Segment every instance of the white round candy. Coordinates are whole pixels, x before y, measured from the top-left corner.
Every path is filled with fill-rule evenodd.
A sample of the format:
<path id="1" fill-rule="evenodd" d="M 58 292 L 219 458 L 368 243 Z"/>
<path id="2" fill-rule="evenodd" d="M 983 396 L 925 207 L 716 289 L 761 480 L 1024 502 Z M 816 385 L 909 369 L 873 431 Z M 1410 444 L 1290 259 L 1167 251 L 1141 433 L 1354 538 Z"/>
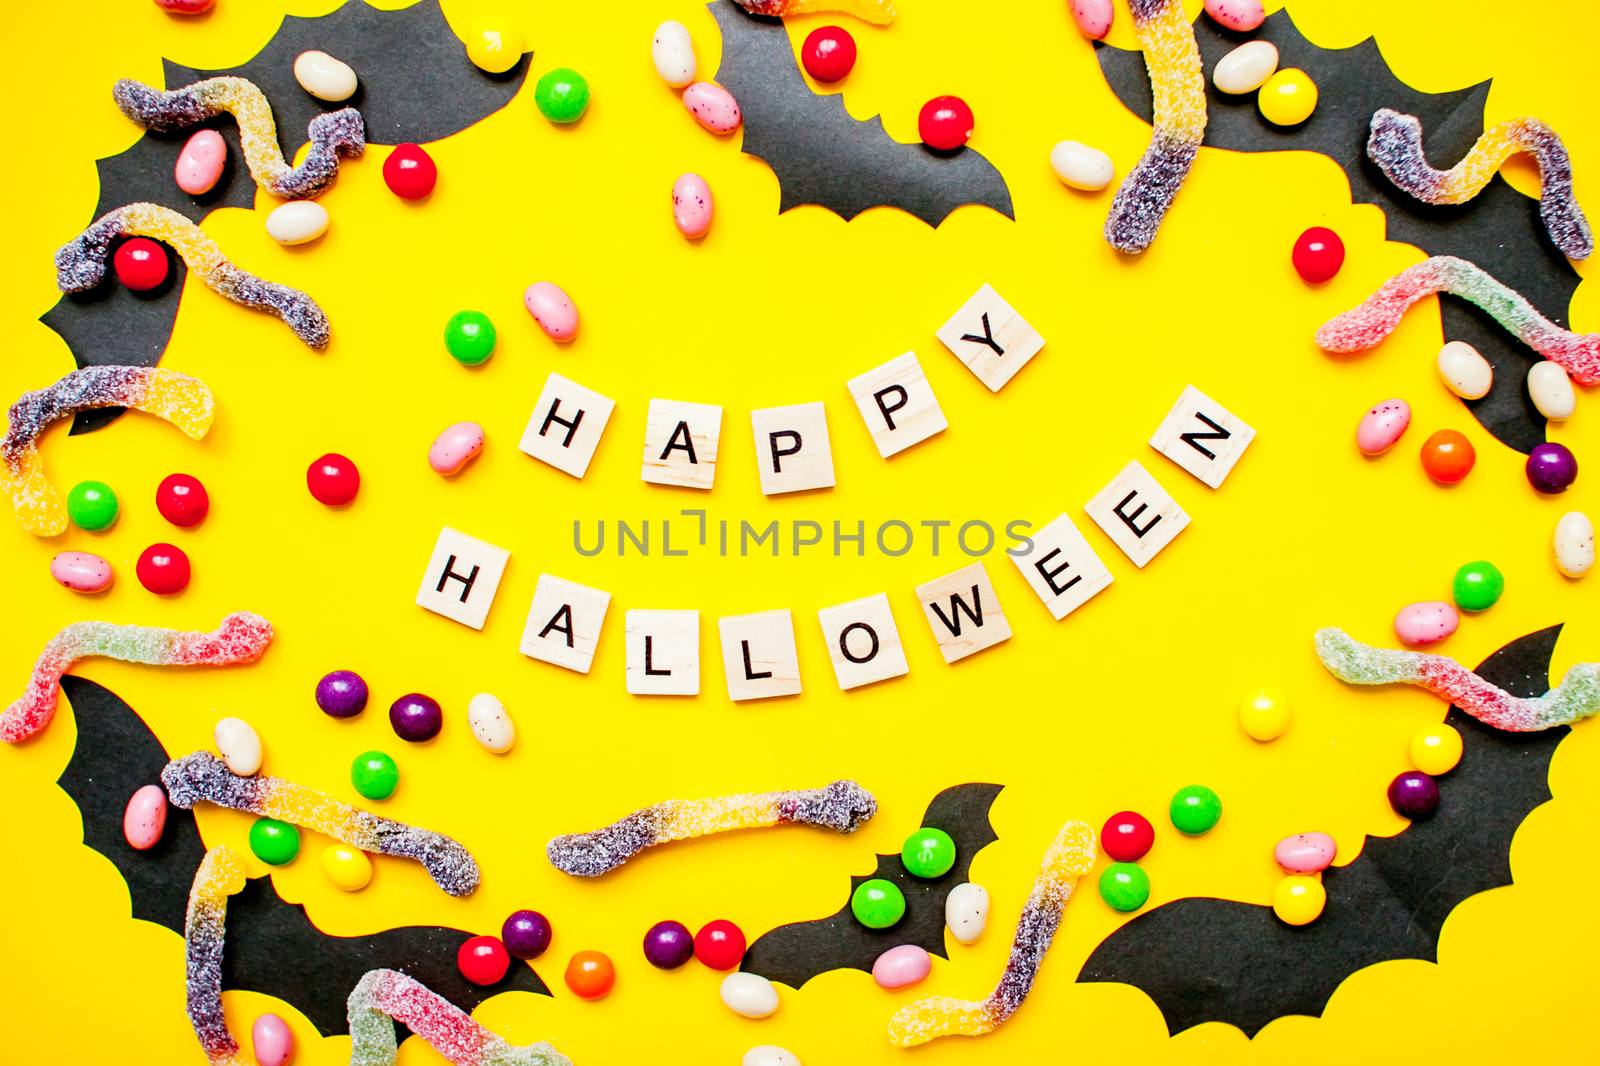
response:
<path id="1" fill-rule="evenodd" d="M 515 727 L 501 701 L 492 694 L 481 693 L 471 698 L 468 707 L 468 718 L 470 727 L 474 736 L 482 746 L 491 752 L 499 754 L 510 750 L 515 740 Z"/>
<path id="2" fill-rule="evenodd" d="M 784 1048 L 773 1045 L 759 1045 L 749 1049 L 741 1058 L 741 1066 L 802 1066 L 801 1060 L 793 1053 Z"/>
<path id="3" fill-rule="evenodd" d="M 732 972 L 725 977 L 720 988 L 721 999 L 732 1011 L 746 1018 L 759 1019 L 768 1017 L 779 1008 L 779 999 L 777 989 L 768 979 L 757 974 L 744 972 Z"/>
<path id="4" fill-rule="evenodd" d="M 230 771 L 241 776 L 252 776 L 258 772 L 262 764 L 263 750 L 259 736 L 252 726 L 243 720 L 235 717 L 226 717 L 219 720 L 214 727 L 214 739 L 223 761 Z"/>
<path id="5" fill-rule="evenodd" d="M 1595 560 L 1595 531 L 1592 522 L 1583 512 L 1574 511 L 1566 514 L 1558 521 L 1554 536 L 1554 550 L 1557 567 L 1562 574 L 1570 578 L 1580 578 L 1593 567 Z"/>
<path id="6" fill-rule="evenodd" d="M 691 36 L 685 26 L 673 19 L 662 22 L 655 32 L 652 45 L 652 58 L 659 75 L 671 87 L 682 88 L 694 82 L 697 71 L 697 63 Z"/>
<path id="7" fill-rule="evenodd" d="M 988 893 L 982 886 L 971 883 L 963 883 L 956 886 L 948 893 L 945 903 L 945 917 L 947 926 L 955 939 L 964 944 L 974 943 L 983 933 L 986 926 L 990 902 Z"/>
<path id="8" fill-rule="evenodd" d="M 321 100 L 335 102 L 347 100 L 356 92 L 358 82 L 356 74 L 349 65 L 322 51 L 307 51 L 299 55 L 294 62 L 293 73 L 296 80 L 308 93 Z"/>
<path id="9" fill-rule="evenodd" d="M 1075 141 L 1060 141 L 1052 150 L 1050 160 L 1053 169 L 1062 182 L 1073 188 L 1090 191 L 1103 190 L 1114 178 L 1114 165 L 1110 157 L 1102 151 Z"/>
<path id="10" fill-rule="evenodd" d="M 274 209 L 266 218 L 266 228 L 270 236 L 279 243 L 286 245 L 296 245 L 306 243 L 316 239 L 326 232 L 329 225 L 329 213 L 318 203 L 306 200 L 287 202 Z"/>
<path id="11" fill-rule="evenodd" d="M 1562 421 L 1571 417 L 1575 409 L 1576 399 L 1575 392 L 1567 372 L 1560 364 L 1544 359 L 1530 367 L 1527 377 L 1527 387 L 1529 395 L 1537 410 L 1548 420 Z"/>
<path id="12" fill-rule="evenodd" d="M 1245 43 L 1230 51 L 1218 61 L 1213 71 L 1213 83 L 1220 92 L 1236 95 L 1252 92 L 1260 88 L 1276 70 L 1279 62 L 1279 53 L 1272 43 L 1261 39 Z"/>
<path id="13" fill-rule="evenodd" d="M 1449 389 L 1458 396 L 1470 400 L 1480 399 L 1490 391 L 1493 383 L 1493 367 L 1472 345 L 1459 341 L 1449 341 L 1440 349 L 1437 361 L 1439 373 Z"/>

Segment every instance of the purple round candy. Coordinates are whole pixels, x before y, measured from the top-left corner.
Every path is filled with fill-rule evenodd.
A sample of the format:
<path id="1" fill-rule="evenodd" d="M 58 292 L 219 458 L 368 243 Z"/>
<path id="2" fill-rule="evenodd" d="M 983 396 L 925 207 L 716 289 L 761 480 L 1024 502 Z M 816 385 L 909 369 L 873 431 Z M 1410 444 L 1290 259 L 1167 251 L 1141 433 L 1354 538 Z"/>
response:
<path id="1" fill-rule="evenodd" d="M 545 951 L 551 940 L 552 928 L 548 920 L 538 911 L 524 909 L 512 913 L 502 925 L 501 939 L 508 952 L 514 957 L 525 960 L 535 959 Z"/>
<path id="2" fill-rule="evenodd" d="M 317 684 L 315 698 L 319 708 L 333 718 L 348 718 L 360 714 L 365 708 L 368 698 L 368 688 L 363 678 L 352 670 L 338 670 L 326 674 Z"/>
<path id="3" fill-rule="evenodd" d="M 1527 478 L 1531 485 L 1540 493 L 1555 494 L 1563 492 L 1574 483 L 1578 472 L 1577 460 L 1569 448 L 1559 443 L 1548 442 L 1536 445 L 1529 454 L 1525 468 Z"/>
<path id="4" fill-rule="evenodd" d="M 399 698 L 391 704 L 389 715 L 392 728 L 400 739 L 411 742 L 423 742 L 431 739 L 439 733 L 442 727 L 442 710 L 437 701 L 421 693 L 410 693 Z"/>
<path id="5" fill-rule="evenodd" d="M 1388 798 L 1394 811 L 1401 816 L 1411 820 L 1419 820 L 1429 817 L 1437 807 L 1440 797 L 1438 785 L 1431 776 L 1417 771 L 1407 771 L 1397 776 L 1388 787 Z"/>
<path id="6" fill-rule="evenodd" d="M 694 954 L 693 935 L 684 924 L 672 920 L 664 920 L 653 925 L 646 933 L 643 943 L 644 954 L 649 963 L 659 969 L 674 969 L 686 963 Z"/>

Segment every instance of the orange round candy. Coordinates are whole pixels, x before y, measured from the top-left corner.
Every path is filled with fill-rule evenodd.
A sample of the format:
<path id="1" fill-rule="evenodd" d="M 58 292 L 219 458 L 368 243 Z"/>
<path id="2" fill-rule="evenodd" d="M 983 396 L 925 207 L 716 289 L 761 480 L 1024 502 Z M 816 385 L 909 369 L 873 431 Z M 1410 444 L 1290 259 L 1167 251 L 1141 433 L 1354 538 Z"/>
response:
<path id="1" fill-rule="evenodd" d="M 1448 485 L 1460 482 L 1469 474 L 1475 463 L 1475 451 L 1469 440 L 1460 432 L 1453 430 L 1439 430 L 1426 440 L 1421 451 L 1421 462 L 1426 473 L 1436 483 Z"/>
<path id="2" fill-rule="evenodd" d="M 615 982 L 615 970 L 612 962 L 606 954 L 598 951 L 581 951 L 574 954 L 569 962 L 564 975 L 565 983 L 574 994 L 585 1000 L 599 1000 L 610 992 Z"/>

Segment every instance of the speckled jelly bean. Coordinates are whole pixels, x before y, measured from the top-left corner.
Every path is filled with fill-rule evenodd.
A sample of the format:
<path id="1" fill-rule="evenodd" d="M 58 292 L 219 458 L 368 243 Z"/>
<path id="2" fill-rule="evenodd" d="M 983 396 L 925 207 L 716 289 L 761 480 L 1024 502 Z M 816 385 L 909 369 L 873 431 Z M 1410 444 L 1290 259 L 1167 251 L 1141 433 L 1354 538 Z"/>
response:
<path id="1" fill-rule="evenodd" d="M 1553 421 L 1563 421 L 1571 417 L 1575 410 L 1576 396 L 1571 379 L 1564 367 L 1550 360 L 1542 360 L 1529 368 L 1526 381 L 1527 390 L 1535 407 L 1544 418 Z"/>
<path id="2" fill-rule="evenodd" d="M 1558 494 L 1567 490 L 1577 480 L 1578 466 L 1575 455 L 1564 445 L 1554 442 L 1536 444 L 1529 453 L 1525 465 L 1526 476 L 1531 486 L 1537 491 L 1544 494 Z"/>
<path id="3" fill-rule="evenodd" d="M 1266 17 L 1262 0 L 1204 0 L 1204 8 L 1208 16 L 1225 28 L 1238 32 L 1250 32 L 1261 26 Z"/>
<path id="4" fill-rule="evenodd" d="M 268 234 L 277 242 L 284 245 L 296 245 L 308 243 L 322 236 L 328 228 L 330 219 L 327 210 L 320 204 L 312 200 L 288 201 L 274 209 L 267 217 L 265 223 Z"/>
<path id="5" fill-rule="evenodd" d="M 273 1013 L 265 1013 L 258 1017 L 252 1025 L 252 1050 L 258 1066 L 286 1066 L 293 1059 L 295 1048 L 293 1032 L 281 1017 Z"/>
<path id="6" fill-rule="evenodd" d="M 802 1062 L 794 1053 L 776 1045 L 758 1045 L 747 1050 L 741 1058 L 741 1066 L 803 1066 Z"/>
<path id="7" fill-rule="evenodd" d="M 945 899 L 945 922 L 952 936 L 962 944 L 974 944 L 982 935 L 986 927 L 990 906 L 989 894 L 980 884 L 962 883 L 950 890 Z"/>
<path id="8" fill-rule="evenodd" d="M 113 571 L 110 563 L 99 555 L 78 551 L 59 552 L 52 560 L 50 570 L 52 578 L 66 588 L 79 593 L 95 593 L 103 591 L 111 585 L 113 580 Z"/>
<path id="9" fill-rule="evenodd" d="M 1493 385 L 1493 367 L 1472 345 L 1461 341 L 1449 341 L 1442 346 L 1437 356 L 1437 367 L 1441 378 L 1449 390 L 1461 398 L 1475 400 L 1487 395 Z"/>
<path id="10" fill-rule="evenodd" d="M 703 128 L 720 135 L 731 134 L 738 129 L 742 121 L 742 115 L 738 103 L 730 92 L 721 86 L 711 82 L 695 82 L 685 89 L 682 98 L 683 104 Z"/>
<path id="11" fill-rule="evenodd" d="M 690 33 L 684 25 L 674 20 L 666 20 L 657 27 L 652 42 L 652 60 L 657 72 L 667 85 L 680 89 L 690 85 L 694 81 L 697 70 L 697 61 Z"/>
<path id="12" fill-rule="evenodd" d="M 199 196 L 211 191 L 220 179 L 227 161 L 227 145 L 219 132 L 213 129 L 203 129 L 194 133 L 186 142 L 179 154 L 174 167 L 174 179 L 180 189 L 192 196 Z"/>
<path id="13" fill-rule="evenodd" d="M 1070 5 L 1071 14 L 1077 27 L 1082 35 L 1091 40 L 1101 40 L 1107 36 L 1114 21 L 1114 7 L 1111 0 L 1071 0 Z"/>
<path id="14" fill-rule="evenodd" d="M 745 972 L 733 972 L 724 977 L 719 989 L 720 998 L 729 1009 L 743 1017 L 754 1019 L 766 1018 L 776 1012 L 780 1004 L 777 990 L 770 980 L 758 974 Z"/>
<path id="15" fill-rule="evenodd" d="M 1276 71 L 1279 60 L 1278 50 L 1270 41 L 1256 40 L 1244 43 L 1226 54 L 1217 62 L 1212 75 L 1213 84 L 1221 92 L 1233 95 L 1241 95 L 1258 90 Z"/>
<path id="16" fill-rule="evenodd" d="M 481 693 L 472 697 L 468 706 L 468 722 L 475 739 L 488 751 L 499 755 L 509 751 L 515 743 L 516 733 L 514 725 L 502 702 L 493 694 Z"/>
<path id="17" fill-rule="evenodd" d="M 547 281 L 539 281 L 529 286 L 524 292 L 524 305 L 542 330 L 552 339 L 562 344 L 573 340 L 578 332 L 579 320 L 578 310 L 569 295 L 557 285 Z"/>
<path id="18" fill-rule="evenodd" d="M 1330 866 L 1337 854 L 1337 845 L 1333 837 L 1323 832 L 1307 832 L 1286 837 L 1279 841 L 1274 850 L 1274 858 L 1278 865 L 1288 873 L 1309 874 L 1318 873 Z"/>
<path id="19" fill-rule="evenodd" d="M 1557 568 L 1565 577 L 1577 579 L 1583 576 L 1593 567 L 1595 560 L 1595 530 L 1591 521 L 1584 512 L 1574 511 L 1563 515 L 1556 525 L 1553 544 Z"/>
<path id="20" fill-rule="evenodd" d="M 355 94 L 358 84 L 356 72 L 347 64 L 326 52 L 311 50 L 302 53 L 295 59 L 292 70 L 294 78 L 305 91 L 320 100 L 331 102 L 340 102 L 348 99 Z"/>
<path id="21" fill-rule="evenodd" d="M 167 816 L 168 802 L 165 794 L 160 785 L 148 784 L 135 791 L 128 801 L 123 820 L 123 833 L 128 845 L 137 850 L 148 850 L 159 842 L 163 834 Z"/>
<path id="22" fill-rule="evenodd" d="M 675 181 L 672 192 L 673 214 L 675 225 L 686 238 L 699 239 L 708 232 L 713 220 L 714 203 L 710 187 L 704 178 L 694 173 L 685 173 Z"/>
<path id="23" fill-rule="evenodd" d="M 1455 632 L 1459 624 L 1459 613 L 1455 607 L 1443 601 L 1425 601 L 1408 605 L 1400 610 L 1394 620 L 1394 630 L 1401 642 L 1409 646 L 1425 646 L 1444 640 Z"/>
<path id="24" fill-rule="evenodd" d="M 248 722 L 236 717 L 224 717 L 216 723 L 213 733 L 215 743 L 224 763 L 232 773 L 245 777 L 252 776 L 260 770 L 263 757 L 263 747 L 258 733 Z"/>
<path id="25" fill-rule="evenodd" d="M 1115 175 L 1114 165 L 1109 155 L 1100 150 L 1076 141 L 1068 140 L 1057 143 L 1051 151 L 1050 160 L 1052 168 L 1060 180 L 1069 187 L 1086 191 L 1098 191 L 1107 187 Z"/>
<path id="26" fill-rule="evenodd" d="M 932 966 L 930 954 L 919 945 L 905 944 L 887 950 L 875 960 L 871 972 L 876 983 L 881 987 L 892 990 L 906 987 L 919 983 L 929 975 Z"/>
<path id="27" fill-rule="evenodd" d="M 460 472 L 469 462 L 480 454 L 485 444 L 485 433 L 482 426 L 475 422 L 465 421 L 450 425 L 437 436 L 431 445 L 428 454 L 428 463 L 433 470 L 443 476 L 452 476 Z"/>
<path id="28" fill-rule="evenodd" d="M 1358 448 L 1364 455 L 1373 456 L 1382 454 L 1394 446 L 1409 427 L 1411 420 L 1411 409 L 1404 400 L 1392 399 L 1377 404 L 1364 415 L 1357 427 L 1356 440 Z"/>

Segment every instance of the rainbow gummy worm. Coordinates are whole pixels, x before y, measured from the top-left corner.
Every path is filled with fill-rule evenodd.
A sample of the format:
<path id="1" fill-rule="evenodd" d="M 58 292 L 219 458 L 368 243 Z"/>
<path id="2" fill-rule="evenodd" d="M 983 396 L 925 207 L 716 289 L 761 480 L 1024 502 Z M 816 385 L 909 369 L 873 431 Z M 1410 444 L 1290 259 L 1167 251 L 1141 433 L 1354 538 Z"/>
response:
<path id="1" fill-rule="evenodd" d="M 849 834 L 877 813 L 876 799 L 854 781 L 840 780 L 820 789 L 736 795 L 698 800 L 668 800 L 635 812 L 614 823 L 592 832 L 562 835 L 551 840 L 546 851 L 553 865 L 572 876 L 595 877 L 617 868 L 644 849 L 669 842 L 733 830 L 770 827 L 790 823 L 807 823 Z"/>
<path id="2" fill-rule="evenodd" d="M 0 715 L 0 740 L 15 744 L 46 728 L 56 712 L 60 678 L 84 657 L 103 657 L 139 664 L 163 666 L 229 665 L 252 662 L 261 656 L 274 635 L 271 624 L 261 616 L 245 611 L 227 615 L 216 630 L 209 632 L 177 630 L 91 621 L 69 624 L 48 642 L 36 663 L 26 691 Z"/>
<path id="3" fill-rule="evenodd" d="M 202 751 L 169 762 L 160 775 L 171 803 L 188 810 L 201 801 L 292 823 L 318 832 L 364 851 L 413 859 L 421 863 L 438 885 L 451 896 L 467 896 L 476 889 L 480 876 L 477 864 L 465 847 L 443 834 L 395 821 L 343 803 L 317 789 L 265 775 L 245 777 L 234 774 L 216 755 Z"/>
<path id="4" fill-rule="evenodd" d="M 1399 189 L 1428 204 L 1463 204 L 1483 191 L 1509 156 L 1525 152 L 1534 156 L 1541 173 L 1540 213 L 1552 241 L 1569 258 L 1582 261 L 1593 253 L 1591 229 L 1573 194 L 1571 160 L 1559 136 L 1550 127 L 1530 117 L 1513 119 L 1485 131 L 1461 160 L 1446 172 L 1431 167 L 1423 151 L 1421 122 L 1417 117 L 1382 108 L 1373 115 L 1367 149 L 1370 158 Z"/>
<path id="5" fill-rule="evenodd" d="M 1204 72 L 1192 26 L 1185 16 L 1182 0 L 1130 0 L 1135 30 L 1150 74 L 1153 94 L 1153 129 L 1150 147 L 1117 189 L 1105 226 L 1105 238 L 1114 248 L 1127 253 L 1141 253 L 1149 247 L 1190 169 L 1204 137 L 1207 121 Z"/>
<path id="6" fill-rule="evenodd" d="M 246 881 L 243 864 L 237 855 L 224 845 L 208 849 L 197 870 L 187 905 L 185 929 L 187 1013 L 209 1063 L 213 1066 L 249 1066 L 251 1059 L 240 1054 L 239 1044 L 227 1027 L 221 999 L 227 899 L 243 889 Z"/>
<path id="7" fill-rule="evenodd" d="M 1382 685 L 1401 683 L 1416 685 L 1452 703 L 1466 713 L 1495 728 L 1511 732 L 1532 732 L 1567 725 L 1600 712 L 1600 663 L 1574 664 L 1558 687 L 1537 698 L 1516 697 L 1490 683 L 1445 655 L 1379 648 L 1363 644 L 1337 628 L 1323 628 L 1315 634 L 1316 651 L 1324 666 L 1336 677 L 1349 684 Z"/>
<path id="8" fill-rule="evenodd" d="M 1434 256 L 1392 277 L 1359 306 L 1328 321 L 1316 332 L 1316 344 L 1326 352 L 1341 353 L 1360 351 L 1375 347 L 1396 328 L 1406 311 L 1422 298 L 1442 292 L 1461 297 L 1480 307 L 1520 341 L 1566 369 L 1575 382 L 1587 386 L 1600 382 L 1600 334 L 1568 332 L 1543 317 L 1527 300 L 1472 263 L 1452 256 Z"/>
<path id="9" fill-rule="evenodd" d="M 68 515 L 60 495 L 45 477 L 37 439 L 51 423 L 89 409 L 118 406 L 137 409 L 167 420 L 193 439 L 202 439 L 210 429 L 214 415 L 214 398 L 205 384 L 196 379 L 167 369 L 119 366 L 97 366 L 74 370 L 47 388 L 23 394 L 9 409 L 7 434 L 0 441 L 0 479 L 11 496 L 20 526 L 38 536 L 53 536 L 66 531 Z"/>
<path id="10" fill-rule="evenodd" d="M 829 12 L 846 14 L 877 25 L 887 25 L 893 21 L 896 13 L 893 0 L 734 0 L 742 8 L 752 15 L 772 17 L 784 17 Z"/>
<path id="11" fill-rule="evenodd" d="M 270 104 L 257 86 L 243 77 L 224 76 L 205 79 L 175 90 L 163 91 L 130 79 L 120 79 L 112 92 L 117 105 L 130 120 L 159 133 L 184 129 L 226 112 L 236 119 L 246 162 L 257 185 L 282 200 L 315 197 L 337 178 L 340 154 L 358 158 L 366 146 L 362 114 L 353 107 L 316 115 L 308 126 L 310 150 L 299 167 L 290 167 L 282 153 Z"/>
<path id="12" fill-rule="evenodd" d="M 363 976 L 348 997 L 348 1020 L 352 1043 L 350 1066 L 393 1066 L 398 1051 L 393 1019 L 403 1023 L 454 1066 L 570 1066 L 572 1061 L 545 1042 L 515 1048 L 417 980 L 391 969 L 374 969 Z"/>
<path id="13" fill-rule="evenodd" d="M 949 1035 L 980 1036 L 994 1031 L 1018 1009 L 1029 992 L 1079 878 L 1093 867 L 1097 853 L 1094 830 L 1082 821 L 1068 821 L 1045 854 L 1039 876 L 1022 911 L 1006 967 L 994 992 L 983 1001 L 967 1001 L 944 996 L 921 999 L 902 1008 L 889 1020 L 888 1037 L 893 1046 L 909 1048 Z"/>
<path id="14" fill-rule="evenodd" d="M 330 334 L 328 319 L 317 303 L 301 291 L 259 278 L 233 265 L 209 236 L 182 214 L 152 203 L 140 202 L 109 211 L 56 253 L 58 286 L 63 293 L 90 291 L 103 282 L 112 245 L 121 237 L 146 236 L 168 243 L 179 253 L 186 265 L 217 293 L 239 304 L 272 312 L 289 326 L 302 341 L 316 350 L 326 347 Z"/>

